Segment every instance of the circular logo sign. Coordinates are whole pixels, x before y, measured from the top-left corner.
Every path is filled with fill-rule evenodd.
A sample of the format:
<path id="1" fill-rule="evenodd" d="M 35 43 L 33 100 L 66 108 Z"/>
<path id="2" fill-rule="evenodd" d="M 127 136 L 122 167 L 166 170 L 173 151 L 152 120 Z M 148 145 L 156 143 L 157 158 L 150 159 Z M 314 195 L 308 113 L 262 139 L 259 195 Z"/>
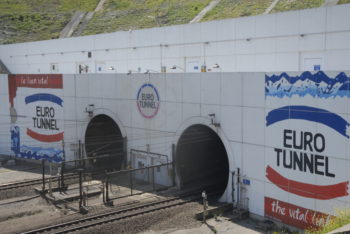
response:
<path id="1" fill-rule="evenodd" d="M 140 88 L 137 94 L 137 103 L 138 109 L 142 116 L 149 119 L 154 117 L 157 113 L 159 109 L 160 101 L 159 95 L 157 90 L 153 85 L 149 83 L 144 83 Z"/>

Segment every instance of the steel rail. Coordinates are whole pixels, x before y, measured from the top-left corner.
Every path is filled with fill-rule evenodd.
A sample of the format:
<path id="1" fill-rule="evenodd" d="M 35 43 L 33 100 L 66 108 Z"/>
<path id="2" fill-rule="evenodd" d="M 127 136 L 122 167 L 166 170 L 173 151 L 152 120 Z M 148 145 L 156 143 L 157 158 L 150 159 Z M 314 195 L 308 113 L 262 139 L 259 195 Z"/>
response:
<path id="1" fill-rule="evenodd" d="M 52 233 L 65 233 L 77 231 L 95 226 L 104 224 L 124 219 L 130 218 L 144 214 L 172 207 L 181 205 L 201 199 L 200 191 L 197 191 L 190 194 L 188 194 L 155 202 L 147 203 L 142 205 L 109 212 L 92 216 L 63 223 L 49 226 L 22 233 L 24 234 L 43 233 L 47 232 Z M 214 195 L 218 192 L 212 192 L 214 193 L 209 193 L 209 195 Z"/>

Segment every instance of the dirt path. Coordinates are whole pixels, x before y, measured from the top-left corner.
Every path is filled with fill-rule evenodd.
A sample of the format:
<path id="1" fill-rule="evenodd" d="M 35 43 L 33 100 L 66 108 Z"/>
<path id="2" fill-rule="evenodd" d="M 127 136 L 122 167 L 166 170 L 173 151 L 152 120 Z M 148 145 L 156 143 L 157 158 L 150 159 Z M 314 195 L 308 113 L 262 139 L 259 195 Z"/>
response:
<path id="1" fill-rule="evenodd" d="M 201 21 L 205 15 L 215 7 L 221 0 L 214 0 L 212 1 L 197 15 L 189 22 L 191 23 L 197 23 Z"/>
<path id="2" fill-rule="evenodd" d="M 266 10 L 264 13 L 265 14 L 269 14 L 274 7 L 276 6 L 279 1 L 280 0 L 274 0 L 271 4 Z"/>

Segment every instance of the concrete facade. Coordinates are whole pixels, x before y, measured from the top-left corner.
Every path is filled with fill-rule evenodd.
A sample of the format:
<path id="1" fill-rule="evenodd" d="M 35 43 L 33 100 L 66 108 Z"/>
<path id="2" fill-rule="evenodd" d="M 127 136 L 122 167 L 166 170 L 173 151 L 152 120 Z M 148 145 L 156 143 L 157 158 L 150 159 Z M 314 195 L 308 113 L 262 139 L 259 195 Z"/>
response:
<path id="1" fill-rule="evenodd" d="M 222 72 L 260 72 L 283 71 L 328 70 L 349 70 L 350 48 L 348 43 L 350 35 L 350 4 L 327 7 L 256 16 L 184 25 L 112 33 L 81 37 L 7 45 L 0 45 L 0 58 L 12 73 L 22 74 L 35 73 L 57 73 L 70 74 L 79 73 L 79 64 L 82 72 L 93 73 L 126 73 L 130 70 L 134 73 L 150 71 L 159 72 L 166 68 L 166 73 L 177 72 L 200 72 L 202 65 L 206 66 L 207 71 Z M 175 65 L 179 68 L 174 70 L 170 68 Z M 218 64 L 220 68 L 213 68 L 214 64 Z"/>
<path id="2" fill-rule="evenodd" d="M 113 119 L 119 127 L 123 137 L 127 137 L 129 158 L 131 149 L 142 150 L 167 155 L 172 160 L 172 145 L 177 143 L 182 133 L 188 128 L 196 124 L 202 124 L 215 131 L 226 149 L 230 169 L 229 181 L 221 201 L 232 201 L 231 173 L 239 168 L 243 179 L 239 200 L 254 214 L 270 217 L 301 228 L 323 224 L 337 209 L 349 206 L 348 184 L 350 176 L 350 153 L 349 134 L 350 111 L 349 72 L 321 72 L 255 73 L 192 73 L 170 74 L 134 74 L 36 75 L 19 75 L 1 76 L 1 144 L 0 153 L 35 159 L 45 158 L 59 163 L 62 159 L 62 149 L 61 140 L 65 140 L 65 151 L 67 161 L 76 157 L 74 146 L 79 140 L 83 142 L 87 126 L 93 117 L 103 114 Z M 152 107 L 139 108 L 140 94 L 153 94 L 157 93 Z M 48 119 L 55 121 L 50 129 L 43 129 L 34 118 Z M 210 114 L 215 114 L 214 124 L 219 122 L 220 126 L 212 125 Z M 172 179 L 165 176 L 162 183 L 170 183 Z M 87 108 L 93 113 L 90 117 L 86 112 Z M 12 90 L 16 87 L 15 96 Z"/>

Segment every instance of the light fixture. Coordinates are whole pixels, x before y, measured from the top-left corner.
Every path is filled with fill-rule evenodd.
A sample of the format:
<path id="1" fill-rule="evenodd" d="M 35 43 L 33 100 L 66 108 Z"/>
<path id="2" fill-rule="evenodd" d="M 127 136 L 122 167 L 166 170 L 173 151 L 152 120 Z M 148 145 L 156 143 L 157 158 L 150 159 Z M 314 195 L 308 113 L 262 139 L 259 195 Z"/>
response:
<path id="1" fill-rule="evenodd" d="M 85 108 L 85 112 L 88 113 L 88 116 L 91 117 L 93 116 L 94 106 L 94 104 L 90 104 Z"/>
<path id="2" fill-rule="evenodd" d="M 221 125 L 221 124 L 215 121 L 215 115 L 216 117 L 215 113 L 211 113 L 207 115 L 210 117 L 211 121 L 211 123 L 210 124 L 216 127 L 220 127 Z"/>
<path id="3" fill-rule="evenodd" d="M 154 70 L 150 69 L 146 69 L 146 73 L 145 71 L 144 74 L 149 74 L 153 72 L 154 73 L 159 73 L 159 71 Z"/>
<path id="4" fill-rule="evenodd" d="M 185 70 L 183 68 L 176 65 L 174 65 L 171 67 L 169 68 L 173 70 L 179 69 L 183 71 Z"/>
<path id="5" fill-rule="evenodd" d="M 213 65 L 212 68 L 220 68 L 220 65 L 216 63 L 216 64 Z"/>

